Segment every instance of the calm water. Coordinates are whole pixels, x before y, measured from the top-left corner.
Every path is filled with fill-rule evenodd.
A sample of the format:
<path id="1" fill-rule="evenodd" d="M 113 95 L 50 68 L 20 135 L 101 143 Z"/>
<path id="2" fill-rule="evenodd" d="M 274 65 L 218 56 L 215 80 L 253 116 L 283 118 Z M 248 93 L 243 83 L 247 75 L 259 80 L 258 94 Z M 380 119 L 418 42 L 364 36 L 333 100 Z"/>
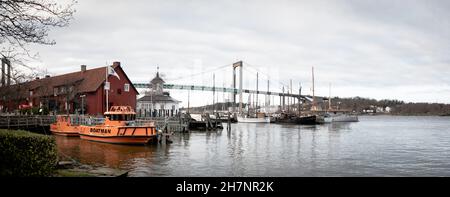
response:
<path id="1" fill-rule="evenodd" d="M 124 169 L 130 171 L 128 175 L 135 176 L 450 176 L 450 117 L 407 117 L 385 116 L 363 116 L 358 123 L 335 123 L 326 125 L 310 126 L 267 124 L 253 124 L 247 123 L 233 124 L 231 132 L 224 131 L 208 132 L 192 132 L 188 134 L 178 134 L 173 137 L 174 143 L 169 145 L 128 146 L 107 144 L 87 141 L 76 138 L 57 137 L 58 149 L 61 155 L 67 155 L 83 163 Z"/>

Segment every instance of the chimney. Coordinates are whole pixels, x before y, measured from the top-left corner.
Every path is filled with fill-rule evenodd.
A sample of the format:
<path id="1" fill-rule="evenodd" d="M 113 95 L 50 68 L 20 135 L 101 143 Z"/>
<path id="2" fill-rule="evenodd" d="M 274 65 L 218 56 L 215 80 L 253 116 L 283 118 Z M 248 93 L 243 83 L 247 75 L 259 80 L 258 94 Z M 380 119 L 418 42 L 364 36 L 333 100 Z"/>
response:
<path id="1" fill-rule="evenodd" d="M 45 75 L 45 78 L 50 78 L 50 75 Z"/>
<path id="2" fill-rule="evenodd" d="M 116 61 L 114 63 L 113 61 L 113 66 L 120 66 L 120 62 Z"/>
<path id="3" fill-rule="evenodd" d="M 81 71 L 84 72 L 85 72 L 87 67 L 85 66 L 87 65 L 81 65 Z"/>
<path id="4" fill-rule="evenodd" d="M 41 78 L 39 77 L 34 78 L 37 80 L 38 80 Z"/>

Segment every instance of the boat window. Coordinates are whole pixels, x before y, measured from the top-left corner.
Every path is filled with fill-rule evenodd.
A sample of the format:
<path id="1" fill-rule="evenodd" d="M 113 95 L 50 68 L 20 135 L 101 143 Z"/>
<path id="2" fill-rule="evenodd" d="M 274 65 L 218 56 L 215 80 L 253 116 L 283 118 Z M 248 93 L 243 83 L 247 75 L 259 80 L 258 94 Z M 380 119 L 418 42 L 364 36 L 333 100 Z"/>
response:
<path id="1" fill-rule="evenodd" d="M 106 115 L 104 116 L 110 118 L 110 120 L 115 121 L 131 121 L 136 119 L 136 115 L 134 114 L 109 114 L 111 115 Z"/>

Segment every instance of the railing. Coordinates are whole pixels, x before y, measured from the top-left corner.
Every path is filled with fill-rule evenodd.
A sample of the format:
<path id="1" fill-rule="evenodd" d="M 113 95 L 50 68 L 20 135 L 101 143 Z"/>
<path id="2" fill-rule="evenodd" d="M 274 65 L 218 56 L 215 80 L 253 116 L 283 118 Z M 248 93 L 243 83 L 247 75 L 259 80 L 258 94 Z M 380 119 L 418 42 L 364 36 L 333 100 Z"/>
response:
<path id="1" fill-rule="evenodd" d="M 0 116 L 0 128 L 24 127 L 33 127 L 44 126 L 48 126 L 56 121 L 56 117 L 54 116 Z"/>
<path id="2" fill-rule="evenodd" d="M 188 125 L 176 117 L 165 117 L 167 118 L 161 117 L 157 117 L 149 118 L 151 117 L 147 117 L 143 118 L 139 118 L 135 120 L 137 125 L 147 124 L 151 122 L 154 124 L 157 129 L 164 129 L 167 125 L 167 129 L 170 131 L 179 132 L 183 132 L 188 130 Z"/>

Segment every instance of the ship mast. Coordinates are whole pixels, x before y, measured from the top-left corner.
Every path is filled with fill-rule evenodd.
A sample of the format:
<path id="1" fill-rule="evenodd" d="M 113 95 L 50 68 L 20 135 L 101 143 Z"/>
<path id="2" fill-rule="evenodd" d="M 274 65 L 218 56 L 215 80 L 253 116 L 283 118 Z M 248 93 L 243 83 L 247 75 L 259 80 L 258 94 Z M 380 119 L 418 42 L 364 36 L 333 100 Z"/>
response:
<path id="1" fill-rule="evenodd" d="M 328 102 L 329 106 L 328 109 L 330 112 L 331 108 L 331 82 L 329 85 L 329 97 L 328 101 L 329 103 Z"/>
<path id="2" fill-rule="evenodd" d="M 257 71 L 256 80 L 256 95 L 255 110 L 255 115 L 258 111 L 258 101 L 259 103 L 258 94 L 259 96 L 258 86 L 259 78 L 258 73 Z"/>
<path id="3" fill-rule="evenodd" d="M 301 88 L 301 83 L 299 83 L 299 90 L 298 105 L 298 114 L 300 118 L 301 114 L 301 101 L 302 103 L 301 98 L 301 92 L 302 86 Z"/>
<path id="4" fill-rule="evenodd" d="M 315 88 L 314 75 L 314 67 L 312 67 L 312 92 L 313 96 L 312 107 L 312 111 L 316 111 L 316 106 L 315 93 L 314 86 Z"/>

